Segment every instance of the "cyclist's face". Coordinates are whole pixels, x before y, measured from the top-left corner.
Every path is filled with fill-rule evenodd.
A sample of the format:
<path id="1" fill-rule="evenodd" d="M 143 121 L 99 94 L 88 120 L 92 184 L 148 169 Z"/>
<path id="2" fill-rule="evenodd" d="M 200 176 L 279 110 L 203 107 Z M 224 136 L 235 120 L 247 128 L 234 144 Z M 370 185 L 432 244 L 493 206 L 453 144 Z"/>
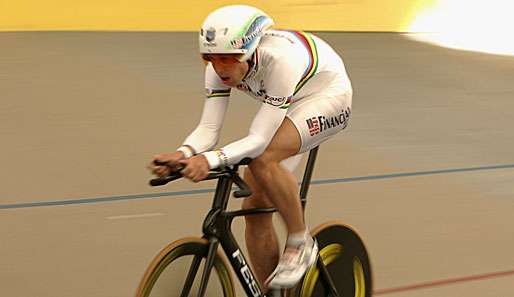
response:
<path id="1" fill-rule="evenodd" d="M 229 86 L 234 87 L 241 83 L 242 80 L 247 72 L 249 67 L 247 62 L 240 62 L 237 58 L 240 56 L 231 54 L 215 54 L 211 55 L 203 55 L 204 60 L 211 62 L 217 75 L 221 78 L 224 84 Z"/>

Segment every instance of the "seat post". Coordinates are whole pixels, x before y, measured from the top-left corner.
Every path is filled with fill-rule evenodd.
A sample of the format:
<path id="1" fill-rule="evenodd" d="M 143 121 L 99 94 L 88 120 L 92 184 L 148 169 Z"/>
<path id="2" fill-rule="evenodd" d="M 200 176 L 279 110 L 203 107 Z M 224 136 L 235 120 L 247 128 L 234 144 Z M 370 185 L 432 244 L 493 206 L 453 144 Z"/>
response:
<path id="1" fill-rule="evenodd" d="M 306 200 L 307 194 L 310 184 L 316 158 L 318 152 L 319 146 L 315 147 L 315 148 L 311 149 L 309 155 L 304 173 L 303 179 L 301 184 L 300 193 L 300 198 L 302 206 L 302 209 L 305 210 Z"/>

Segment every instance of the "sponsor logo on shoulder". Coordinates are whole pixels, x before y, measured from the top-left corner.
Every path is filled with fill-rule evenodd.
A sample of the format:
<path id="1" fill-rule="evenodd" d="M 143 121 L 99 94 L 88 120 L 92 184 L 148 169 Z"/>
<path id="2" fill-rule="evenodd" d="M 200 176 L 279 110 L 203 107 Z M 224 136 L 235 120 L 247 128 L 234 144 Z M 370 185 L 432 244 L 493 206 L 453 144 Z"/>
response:
<path id="1" fill-rule="evenodd" d="M 284 97 L 273 97 L 268 95 L 264 95 L 264 102 L 274 106 L 280 106 L 284 104 L 288 99 L 292 98 L 292 96 Z"/>

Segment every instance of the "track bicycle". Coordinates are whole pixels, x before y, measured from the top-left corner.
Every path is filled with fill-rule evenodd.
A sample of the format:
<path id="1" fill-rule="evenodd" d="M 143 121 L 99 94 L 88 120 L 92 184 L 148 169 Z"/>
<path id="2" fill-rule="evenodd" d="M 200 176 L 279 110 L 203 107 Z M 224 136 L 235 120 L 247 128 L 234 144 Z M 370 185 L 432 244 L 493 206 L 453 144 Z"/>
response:
<path id="1" fill-rule="evenodd" d="M 276 212 L 276 208 L 259 208 L 243 210 L 227 211 L 228 203 L 233 184 L 239 187 L 232 194 L 237 198 L 252 196 L 251 189 L 238 174 L 239 167 L 250 164 L 251 160 L 247 158 L 237 164 L 226 168 L 210 171 L 206 180 L 218 179 L 211 209 L 203 220 L 203 237 L 187 237 L 173 242 L 160 251 L 147 268 L 137 290 L 136 297 L 155 297 L 166 296 L 170 297 L 207 296 L 235 297 L 235 291 L 231 268 L 236 275 L 247 297 L 265 297 L 243 252 L 239 246 L 231 231 L 231 225 L 234 217 Z M 339 220 L 327 222 L 313 229 L 310 234 L 318 241 L 319 253 L 316 264 L 309 268 L 299 283 L 293 288 L 282 291 L 282 295 L 288 297 L 370 297 L 372 293 L 372 273 L 367 251 L 363 242 L 355 230 Z M 304 210 L 315 161 L 319 147 L 315 147 L 310 151 L 300 190 L 300 198 Z M 182 177 L 179 171 L 168 176 L 150 180 L 151 186 L 160 186 Z M 210 277 L 213 269 L 217 277 Z M 201 269 L 201 276 L 197 275 Z"/>

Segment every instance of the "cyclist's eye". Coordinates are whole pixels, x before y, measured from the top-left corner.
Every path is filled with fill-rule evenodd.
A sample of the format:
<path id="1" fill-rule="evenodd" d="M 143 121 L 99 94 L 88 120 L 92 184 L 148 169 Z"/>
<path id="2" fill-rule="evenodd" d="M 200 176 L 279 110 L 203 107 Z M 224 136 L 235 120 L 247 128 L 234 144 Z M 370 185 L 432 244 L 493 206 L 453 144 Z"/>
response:
<path id="1" fill-rule="evenodd" d="M 233 64 L 237 62 L 237 61 L 238 60 L 233 57 L 223 57 L 222 59 L 222 63 L 229 64 Z"/>

